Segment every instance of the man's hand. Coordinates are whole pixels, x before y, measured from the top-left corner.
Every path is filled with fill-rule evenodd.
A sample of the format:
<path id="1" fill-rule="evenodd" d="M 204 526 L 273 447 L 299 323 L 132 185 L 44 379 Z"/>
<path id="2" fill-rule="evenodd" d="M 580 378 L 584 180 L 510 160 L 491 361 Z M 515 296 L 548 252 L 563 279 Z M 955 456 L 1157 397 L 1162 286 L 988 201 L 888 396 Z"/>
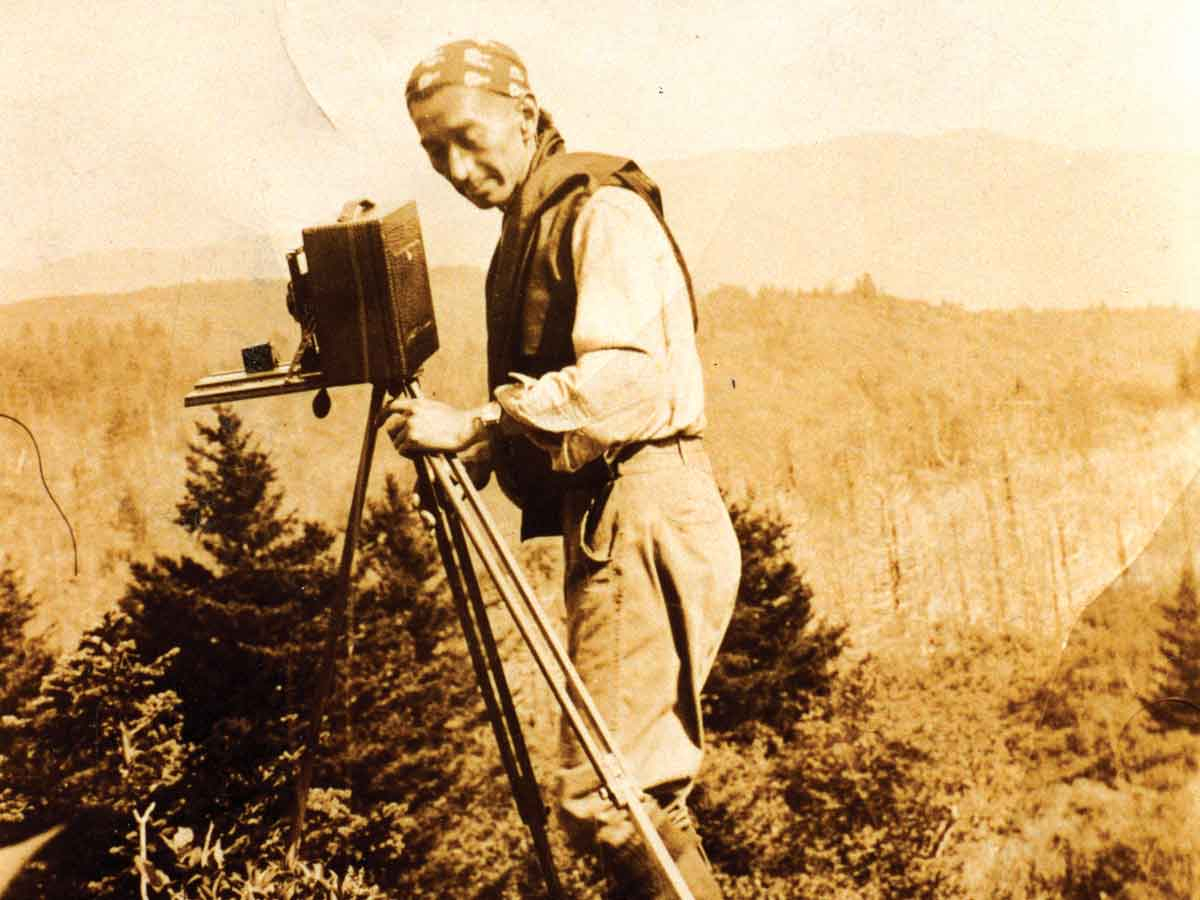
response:
<path id="1" fill-rule="evenodd" d="M 482 441 L 474 445 L 459 457 L 462 462 L 470 479 L 477 490 L 483 490 L 491 478 L 492 472 L 492 447 L 488 442 Z"/>
<path id="2" fill-rule="evenodd" d="M 443 451 L 458 452 L 481 440 L 486 434 L 477 410 L 461 410 L 444 403 L 426 398 L 400 398 L 391 401 L 385 408 L 377 424 L 382 425 L 386 421 L 390 439 L 400 453 L 415 453 L 429 451 Z"/>

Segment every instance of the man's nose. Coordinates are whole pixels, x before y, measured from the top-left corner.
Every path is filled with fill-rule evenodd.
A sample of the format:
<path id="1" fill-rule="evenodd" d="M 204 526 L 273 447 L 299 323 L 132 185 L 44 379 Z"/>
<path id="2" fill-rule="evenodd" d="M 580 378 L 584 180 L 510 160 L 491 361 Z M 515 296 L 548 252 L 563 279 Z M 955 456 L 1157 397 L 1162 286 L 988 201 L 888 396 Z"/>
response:
<path id="1" fill-rule="evenodd" d="M 448 171 L 452 182 L 458 184 L 466 181 L 470 171 L 470 160 L 468 155 L 458 148 L 451 146 L 448 151 Z"/>

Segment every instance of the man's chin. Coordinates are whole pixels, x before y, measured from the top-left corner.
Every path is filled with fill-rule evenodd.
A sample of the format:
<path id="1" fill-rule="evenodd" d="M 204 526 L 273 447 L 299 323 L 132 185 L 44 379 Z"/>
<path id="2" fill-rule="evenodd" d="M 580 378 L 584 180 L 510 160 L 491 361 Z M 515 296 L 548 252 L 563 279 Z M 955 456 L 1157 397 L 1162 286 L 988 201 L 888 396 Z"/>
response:
<path id="1" fill-rule="evenodd" d="M 484 210 L 498 208 L 504 206 L 511 195 L 503 197 L 497 197 L 495 191 L 483 191 L 477 192 L 460 190 L 459 193 L 473 205 L 480 209 Z"/>
<path id="2" fill-rule="evenodd" d="M 487 209 L 494 205 L 487 193 L 474 191 L 467 188 L 455 185 L 455 190 L 465 199 L 473 205 L 481 209 Z"/>

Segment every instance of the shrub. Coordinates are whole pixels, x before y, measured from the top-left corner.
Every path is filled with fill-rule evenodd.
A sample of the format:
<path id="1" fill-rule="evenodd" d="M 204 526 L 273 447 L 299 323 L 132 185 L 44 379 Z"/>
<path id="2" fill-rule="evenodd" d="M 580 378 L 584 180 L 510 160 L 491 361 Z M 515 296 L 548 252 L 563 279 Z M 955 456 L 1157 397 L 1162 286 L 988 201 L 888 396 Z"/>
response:
<path id="1" fill-rule="evenodd" d="M 67 822 L 70 827 L 46 852 L 46 860 L 32 864 L 11 891 L 14 897 L 67 897 L 87 895 L 128 897 L 125 867 L 108 849 L 121 842 L 134 807 L 148 798 L 175 796 L 192 762 L 195 748 L 184 739 L 179 696 L 159 685 L 175 654 L 169 653 L 146 664 L 138 658 L 126 615 L 110 612 L 99 625 L 84 634 L 76 651 L 62 658 L 43 682 L 39 695 L 24 705 L 11 733 L 13 753 L 6 761 L 4 795 L 8 806 L 19 802 L 23 830 Z"/>
<path id="2" fill-rule="evenodd" d="M 53 658 L 44 636 L 29 634 L 29 626 L 35 611 L 34 597 L 22 588 L 18 574 L 11 567 L 0 567 L 0 717 L 14 714 L 25 700 L 35 694 L 42 678 L 53 666 Z M 0 754 L 4 745 L 0 744 Z"/>
<path id="3" fill-rule="evenodd" d="M 833 664 L 845 646 L 845 628 L 817 622 L 811 605 L 812 593 L 792 557 L 790 524 L 777 504 L 764 502 L 751 495 L 728 504 L 742 554 L 742 574 L 734 613 L 704 693 L 705 725 L 714 731 L 738 735 L 749 740 L 760 725 L 786 736 L 793 725 L 803 717 L 817 698 L 828 694 L 833 678 Z"/>

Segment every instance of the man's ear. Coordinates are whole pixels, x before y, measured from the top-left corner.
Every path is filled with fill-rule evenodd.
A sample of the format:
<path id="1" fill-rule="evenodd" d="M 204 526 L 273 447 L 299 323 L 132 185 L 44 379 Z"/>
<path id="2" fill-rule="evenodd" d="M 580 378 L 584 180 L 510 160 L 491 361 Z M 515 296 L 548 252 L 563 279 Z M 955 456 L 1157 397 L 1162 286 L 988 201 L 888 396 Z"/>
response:
<path id="1" fill-rule="evenodd" d="M 532 141 L 536 139 L 537 124 L 539 117 L 539 109 L 535 98 L 530 94 L 526 94 L 518 100 L 518 110 L 521 116 L 521 132 L 523 140 Z"/>

